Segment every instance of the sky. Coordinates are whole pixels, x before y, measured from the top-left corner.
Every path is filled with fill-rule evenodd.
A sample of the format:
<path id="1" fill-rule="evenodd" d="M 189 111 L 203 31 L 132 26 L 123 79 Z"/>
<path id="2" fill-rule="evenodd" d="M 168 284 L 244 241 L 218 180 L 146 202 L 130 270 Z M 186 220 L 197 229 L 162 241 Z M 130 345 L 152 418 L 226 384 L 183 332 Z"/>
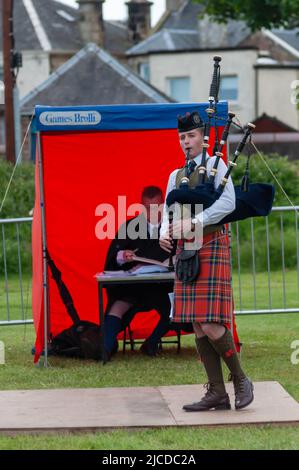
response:
<path id="1" fill-rule="evenodd" d="M 103 13 L 104 19 L 108 19 L 121 20 L 127 18 L 127 7 L 125 4 L 127 0 L 106 0 L 103 7 Z M 161 16 L 165 10 L 165 6 L 166 0 L 151 0 L 153 4 L 152 7 L 152 26 L 156 23 Z M 58 0 L 62 3 L 67 4 L 71 6 L 77 6 L 76 0 Z"/>

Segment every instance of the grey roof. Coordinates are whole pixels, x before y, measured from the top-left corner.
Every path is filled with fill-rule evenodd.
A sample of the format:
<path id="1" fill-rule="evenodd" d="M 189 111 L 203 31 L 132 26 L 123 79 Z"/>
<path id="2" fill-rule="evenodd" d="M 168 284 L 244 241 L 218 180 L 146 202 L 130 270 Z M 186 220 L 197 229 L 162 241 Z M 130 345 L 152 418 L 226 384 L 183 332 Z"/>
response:
<path id="1" fill-rule="evenodd" d="M 127 55 L 131 56 L 136 55 L 146 54 L 151 52 L 174 51 L 190 49 L 194 49 L 198 48 L 198 31 L 187 31 L 169 29 L 163 28 L 163 30 L 159 31 L 137 45 L 133 47 L 127 51 Z"/>
<path id="2" fill-rule="evenodd" d="M 61 50 L 76 51 L 81 49 L 85 45 L 81 38 L 79 27 L 79 10 L 73 7 L 61 3 L 57 0 L 31 0 L 43 28 L 47 36 L 51 46 L 51 50 Z M 15 44 L 16 50 L 22 51 L 27 50 L 42 50 L 43 48 L 37 36 L 36 31 L 29 17 L 26 9 L 22 0 L 14 0 L 14 10 L 13 14 L 14 24 Z M 133 44 L 130 41 L 125 23 L 114 21 L 104 21 L 105 36 L 104 37 L 104 48 L 115 55 L 124 55 L 126 50 Z M 2 49 L 2 21 L 0 21 L 0 49 Z"/>
<path id="3" fill-rule="evenodd" d="M 273 29 L 271 30 L 273 34 L 287 43 L 292 47 L 293 47 L 299 51 L 299 28 L 295 28 L 291 30 L 283 29 Z"/>
<path id="4" fill-rule="evenodd" d="M 203 5 L 195 4 L 190 0 L 186 0 L 182 5 L 182 7 L 177 11 L 171 13 L 166 19 L 163 25 L 163 28 L 172 29 L 197 30 L 198 15 L 203 11 Z"/>
<path id="5" fill-rule="evenodd" d="M 83 47 L 78 25 L 79 14 L 78 9 L 73 8 L 54 0 L 33 0 L 33 3 L 51 44 L 53 50 L 65 49 L 72 50 L 77 50 Z M 65 18 L 58 12 L 64 11 L 69 17 L 75 20 L 71 21 Z M 23 0 L 17 0 L 17 5 Z M 17 10 L 14 15 L 17 16 Z"/>
<path id="6" fill-rule="evenodd" d="M 109 54 L 94 44 L 88 44 L 74 56 L 60 67 L 44 82 L 26 96 L 20 103 L 22 114 L 32 114 L 35 105 L 60 106 L 95 105 L 143 103 L 159 103 L 172 102 L 173 100 L 157 90 L 121 64 Z"/>
<path id="7" fill-rule="evenodd" d="M 125 55 L 127 49 L 131 47 L 134 41 L 130 40 L 126 23 L 118 21 L 105 21 L 104 24 L 105 31 L 104 38 L 104 49 L 110 53 L 116 56 Z"/>
<path id="8" fill-rule="evenodd" d="M 198 4 L 193 4 L 191 0 L 187 0 L 179 10 L 168 15 L 165 21 L 160 25 L 160 29 L 150 37 L 141 42 L 127 51 L 127 55 L 135 55 L 146 54 L 150 52 L 176 51 L 193 50 L 202 50 L 218 48 L 234 48 L 250 34 L 250 32 L 243 22 L 231 20 L 227 25 L 212 23 L 205 18 L 199 20 L 199 14 L 203 11 L 203 6 Z"/>
<path id="9" fill-rule="evenodd" d="M 226 48 L 246 47 L 246 38 L 249 38 L 252 34 L 248 27 L 241 21 L 229 20 L 227 24 L 219 24 L 210 22 L 207 17 L 199 18 L 199 14 L 204 10 L 202 5 L 192 3 L 192 0 L 186 0 L 178 11 L 169 14 L 165 16 L 165 20 L 159 24 L 159 29 L 151 36 L 138 44 L 127 51 L 127 56 L 141 55 L 156 52 L 165 52 L 178 51 L 220 49 Z M 271 32 L 286 43 L 286 47 L 289 45 L 299 51 L 299 27 L 291 30 L 277 29 L 270 30 Z"/>

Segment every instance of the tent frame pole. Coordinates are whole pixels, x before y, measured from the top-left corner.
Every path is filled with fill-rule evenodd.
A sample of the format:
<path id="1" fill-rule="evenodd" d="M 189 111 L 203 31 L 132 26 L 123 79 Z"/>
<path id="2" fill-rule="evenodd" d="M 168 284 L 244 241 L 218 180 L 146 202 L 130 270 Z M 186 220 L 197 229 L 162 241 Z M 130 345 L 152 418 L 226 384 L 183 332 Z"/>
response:
<path id="1" fill-rule="evenodd" d="M 231 289 L 231 296 L 230 294 L 231 300 L 231 310 L 230 314 L 231 326 L 230 324 L 232 334 L 233 334 L 234 328 L 234 318 L 233 297 L 233 272 L 232 251 L 232 226 L 230 222 L 228 225 L 228 232 L 229 246 L 230 266 L 231 273 L 230 277 Z M 230 149 L 229 138 L 226 143 L 227 157 L 227 162 L 229 161 L 230 153 Z"/>
<path id="2" fill-rule="evenodd" d="M 43 287 L 44 309 L 44 367 L 48 367 L 48 288 L 47 265 L 47 259 L 46 255 L 47 249 L 46 228 L 45 217 L 45 208 L 44 191 L 43 168 L 42 149 L 40 132 L 37 133 L 38 151 L 37 153 L 38 157 L 39 183 L 40 187 L 40 201 L 41 215 L 42 237 L 42 246 L 43 268 Z"/>

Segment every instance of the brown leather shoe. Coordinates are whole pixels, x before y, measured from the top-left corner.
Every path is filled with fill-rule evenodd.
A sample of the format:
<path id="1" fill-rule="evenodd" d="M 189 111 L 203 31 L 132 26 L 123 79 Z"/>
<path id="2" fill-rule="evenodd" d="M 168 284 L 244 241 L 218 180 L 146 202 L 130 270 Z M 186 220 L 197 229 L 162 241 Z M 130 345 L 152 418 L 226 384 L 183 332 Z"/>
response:
<path id="1" fill-rule="evenodd" d="M 254 388 L 252 383 L 250 379 L 246 377 L 243 377 L 233 376 L 233 381 L 235 393 L 235 409 L 238 410 L 242 409 L 246 407 L 251 403 L 253 402 L 254 398 L 253 390 Z"/>
<path id="2" fill-rule="evenodd" d="M 215 387 L 213 387 L 213 384 L 206 384 L 205 387 L 207 391 L 204 397 L 198 402 L 191 404 L 183 406 L 183 409 L 188 412 L 196 412 L 207 411 L 212 409 L 219 410 L 230 410 L 231 408 L 229 397 L 227 393 L 221 394 L 215 390 Z"/>

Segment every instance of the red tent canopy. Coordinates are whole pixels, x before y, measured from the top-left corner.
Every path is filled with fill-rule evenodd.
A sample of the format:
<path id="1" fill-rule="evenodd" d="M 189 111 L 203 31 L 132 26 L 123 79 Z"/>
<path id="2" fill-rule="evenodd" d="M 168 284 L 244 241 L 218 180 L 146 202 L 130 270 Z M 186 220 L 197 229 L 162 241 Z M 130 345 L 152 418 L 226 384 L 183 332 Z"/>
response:
<path id="1" fill-rule="evenodd" d="M 189 111 L 198 110 L 205 121 L 207 103 L 197 104 L 181 104 L 110 106 L 67 108 L 36 107 L 37 128 L 40 133 L 40 143 L 37 156 L 41 163 L 42 181 L 38 176 L 39 165 L 36 166 L 36 197 L 33 226 L 33 312 L 36 331 L 36 361 L 43 349 L 44 338 L 43 307 L 44 303 L 42 257 L 42 227 L 40 197 L 40 180 L 43 184 L 45 217 L 45 236 L 47 248 L 69 290 L 81 320 L 99 322 L 96 273 L 102 270 L 111 239 L 99 240 L 96 235 L 96 225 L 102 217 L 97 214 L 99 205 L 106 203 L 114 213 L 115 224 L 112 237 L 125 219 L 120 216 L 119 195 L 127 208 L 134 203 L 139 203 L 143 186 L 156 185 L 165 190 L 169 174 L 174 169 L 184 164 L 184 158 L 178 142 L 176 127 L 177 115 Z M 55 281 L 48 275 L 48 333 L 54 336 L 72 324 L 71 320 L 61 299 Z M 157 313 L 153 312 L 137 315 L 133 321 L 134 338 L 142 338 L 148 336 L 157 320 Z M 227 102 L 220 102 L 218 112 L 219 116 L 225 120 L 227 113 Z M 134 214 L 126 214 L 129 219 Z"/>

